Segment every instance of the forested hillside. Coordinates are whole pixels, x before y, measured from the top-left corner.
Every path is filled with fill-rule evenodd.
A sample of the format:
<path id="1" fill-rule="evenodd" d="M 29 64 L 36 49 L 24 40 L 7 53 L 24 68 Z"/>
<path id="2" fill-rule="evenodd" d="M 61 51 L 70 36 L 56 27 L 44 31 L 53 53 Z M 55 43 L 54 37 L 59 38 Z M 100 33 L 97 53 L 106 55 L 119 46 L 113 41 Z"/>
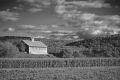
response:
<path id="1" fill-rule="evenodd" d="M 68 46 L 75 46 L 80 48 L 84 48 L 83 53 L 85 55 L 89 57 L 120 57 L 120 35 L 118 34 L 119 35 L 115 35 L 100 37 L 96 37 L 91 39 L 87 39 L 80 41 L 75 42 L 65 45 Z"/>
<path id="2" fill-rule="evenodd" d="M 57 57 L 64 58 L 70 58 L 87 57 L 120 57 L 120 36 L 119 34 L 117 35 L 106 36 L 100 37 L 96 37 L 89 39 L 82 40 L 78 41 L 68 40 L 58 40 L 50 39 L 40 38 L 36 39 L 36 41 L 40 41 L 44 43 L 48 46 L 48 53 L 53 55 Z M 24 39 L 30 40 L 30 38 L 28 37 L 11 37 L 7 36 L 5 37 L 1 37 L 0 40 L 4 42 L 7 41 L 5 42 L 10 42 L 10 44 L 18 48 L 21 53 L 20 49 L 24 48 L 25 47 L 20 45 L 22 44 L 20 44 L 22 40 L 26 40 Z M 1 43 L 2 47 L 4 43 Z M 0 49 L 2 50 L 5 46 Z M 20 54 L 18 57 L 20 56 L 21 58 Z"/>
<path id="3" fill-rule="evenodd" d="M 66 44 L 73 42 L 75 41 L 73 40 L 57 40 L 53 39 L 39 38 L 35 38 L 35 41 L 40 41 L 47 45 L 48 49 L 48 52 L 51 53 L 56 53 L 60 52 L 60 48 Z M 4 41 L 10 42 L 14 45 L 19 48 L 23 48 L 19 46 L 21 45 L 20 44 L 22 40 L 31 40 L 31 38 L 29 37 L 24 37 L 10 36 L 3 36 L 5 37 L 0 37 L 0 41 L 6 42 Z"/>
<path id="4" fill-rule="evenodd" d="M 35 41 L 40 41 L 47 45 L 48 49 L 48 53 L 51 54 L 55 54 L 60 53 L 60 52 L 63 48 L 64 45 L 68 43 L 75 42 L 71 40 L 60 40 L 50 39 L 40 38 L 36 38 Z M 6 42 L 8 42 L 20 50 L 18 51 L 22 53 L 22 54 L 16 56 L 18 57 L 22 57 L 26 56 L 27 57 L 32 57 L 32 56 L 36 57 L 38 57 L 34 55 L 30 55 L 30 56 L 25 54 L 23 54 L 25 48 L 25 45 L 22 45 L 21 42 L 23 40 L 31 40 L 31 38 L 29 37 L 25 37 L 11 36 L 2 36 L 4 37 L 0 37 L 1 44 L 4 44 Z M 2 46 L 4 45 L 0 45 Z M 23 53 L 22 51 L 23 49 Z M 23 56 L 21 55 L 25 55 Z M 44 57 L 43 55 L 42 57 Z"/>

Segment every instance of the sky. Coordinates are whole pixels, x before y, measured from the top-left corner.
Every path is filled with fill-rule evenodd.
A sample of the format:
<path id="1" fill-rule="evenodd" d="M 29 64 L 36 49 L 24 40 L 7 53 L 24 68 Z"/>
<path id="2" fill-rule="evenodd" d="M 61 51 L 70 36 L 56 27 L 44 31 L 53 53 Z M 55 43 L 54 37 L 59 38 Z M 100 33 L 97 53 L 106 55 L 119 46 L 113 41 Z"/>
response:
<path id="1" fill-rule="evenodd" d="M 42 38 L 48 38 L 63 39 L 67 39 L 67 40 L 84 38 L 101 35 L 112 34 L 118 34 L 120 31 L 120 1 L 118 0 L 65 0 L 68 2 L 57 0 L 0 0 L 0 36 L 12 35 L 21 36 L 39 36 Z"/>

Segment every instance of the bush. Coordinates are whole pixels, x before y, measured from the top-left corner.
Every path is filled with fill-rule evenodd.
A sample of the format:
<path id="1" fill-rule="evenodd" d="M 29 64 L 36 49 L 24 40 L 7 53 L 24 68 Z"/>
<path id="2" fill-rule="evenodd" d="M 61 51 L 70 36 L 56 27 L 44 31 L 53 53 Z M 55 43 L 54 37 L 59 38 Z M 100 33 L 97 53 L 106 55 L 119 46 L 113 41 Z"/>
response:
<path id="1" fill-rule="evenodd" d="M 17 46 L 20 52 L 26 52 L 26 47 L 24 43 L 22 42 L 17 45 Z"/>
<path id="2" fill-rule="evenodd" d="M 0 57 L 14 57 L 17 53 L 18 55 L 19 51 L 18 48 L 11 43 L 9 42 L 0 42 Z"/>
<path id="3" fill-rule="evenodd" d="M 73 47 L 65 46 L 59 54 L 63 55 L 62 56 L 62 58 L 79 58 L 77 57 L 81 58 L 79 57 L 85 57 L 85 55 L 83 55 L 83 50 L 85 50 L 85 48 L 81 47 L 83 48 Z"/>
<path id="4" fill-rule="evenodd" d="M 5 48 L 5 47 L 4 43 L 0 42 L 0 57 L 2 57 L 6 55 L 7 51 Z"/>
<path id="5" fill-rule="evenodd" d="M 73 56 L 72 57 L 72 52 L 67 49 L 64 49 L 59 53 L 63 55 L 61 56 L 64 58 L 72 58 Z"/>

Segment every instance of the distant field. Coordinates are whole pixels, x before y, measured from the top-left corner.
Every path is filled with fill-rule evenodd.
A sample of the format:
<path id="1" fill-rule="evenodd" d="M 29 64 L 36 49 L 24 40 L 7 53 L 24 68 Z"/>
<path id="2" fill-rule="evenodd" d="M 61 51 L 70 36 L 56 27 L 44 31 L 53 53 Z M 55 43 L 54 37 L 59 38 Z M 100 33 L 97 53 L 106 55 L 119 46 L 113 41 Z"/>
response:
<path id="1" fill-rule="evenodd" d="M 2 58 L 4 59 L 0 59 L 0 68 L 52 68 L 67 67 L 96 67 L 111 66 L 120 66 L 120 58 Z"/>
<path id="2" fill-rule="evenodd" d="M 36 69 L 32 68 L 33 69 L 29 68 L 15 69 L 0 69 L 0 80 L 120 80 L 120 67 L 90 67 L 92 68 L 88 67 L 86 69 L 86 67 L 84 68 L 34 68 Z"/>

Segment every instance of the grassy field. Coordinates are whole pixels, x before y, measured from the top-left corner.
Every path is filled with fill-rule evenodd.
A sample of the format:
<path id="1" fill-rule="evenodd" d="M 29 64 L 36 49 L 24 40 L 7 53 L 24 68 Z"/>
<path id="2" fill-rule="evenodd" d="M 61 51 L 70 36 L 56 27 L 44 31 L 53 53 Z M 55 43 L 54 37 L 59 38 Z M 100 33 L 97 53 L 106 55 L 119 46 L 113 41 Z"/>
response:
<path id="1" fill-rule="evenodd" d="M 26 68 L 16 69 L 18 68 L 14 69 L 16 68 L 12 69 L 0 69 L 0 80 L 120 80 L 120 67 L 91 67 L 77 68 L 73 67 L 75 68 L 34 68 L 36 69 L 32 68 L 28 68 L 24 69 Z"/>

